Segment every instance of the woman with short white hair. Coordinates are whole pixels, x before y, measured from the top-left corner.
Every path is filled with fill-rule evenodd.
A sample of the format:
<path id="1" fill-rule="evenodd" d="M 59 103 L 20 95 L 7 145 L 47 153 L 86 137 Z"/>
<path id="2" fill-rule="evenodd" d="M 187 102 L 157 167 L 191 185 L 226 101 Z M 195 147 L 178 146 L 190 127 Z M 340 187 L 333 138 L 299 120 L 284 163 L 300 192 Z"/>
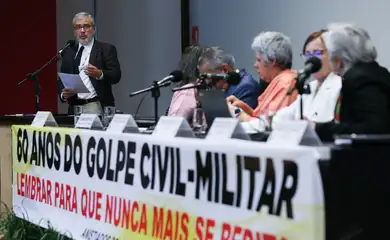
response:
<path id="1" fill-rule="evenodd" d="M 328 52 L 331 69 L 334 73 L 342 77 L 342 86 L 339 99 L 336 105 L 335 116 L 334 120 L 330 122 L 313 124 L 320 138 L 324 140 L 333 140 L 334 135 L 341 134 L 381 134 L 390 132 L 390 74 L 388 70 L 380 65 L 376 62 L 377 52 L 375 47 L 366 30 L 351 24 L 342 24 L 338 23 L 329 25 L 328 30 L 322 36 Z"/>
<path id="2" fill-rule="evenodd" d="M 256 60 L 254 66 L 260 78 L 269 84 L 266 90 L 262 93 L 258 99 L 258 106 L 254 109 L 233 96 L 228 97 L 227 99 L 234 107 L 230 106 L 231 110 L 234 110 L 236 117 L 240 118 L 243 121 L 248 121 L 261 115 L 267 115 L 271 112 L 274 113 L 283 108 L 290 105 L 297 98 L 297 91 L 293 91 L 292 94 L 287 94 L 289 90 L 293 88 L 295 84 L 296 71 L 291 70 L 292 64 L 292 48 L 290 38 L 279 32 L 262 32 L 253 39 L 252 48 L 256 54 Z"/>

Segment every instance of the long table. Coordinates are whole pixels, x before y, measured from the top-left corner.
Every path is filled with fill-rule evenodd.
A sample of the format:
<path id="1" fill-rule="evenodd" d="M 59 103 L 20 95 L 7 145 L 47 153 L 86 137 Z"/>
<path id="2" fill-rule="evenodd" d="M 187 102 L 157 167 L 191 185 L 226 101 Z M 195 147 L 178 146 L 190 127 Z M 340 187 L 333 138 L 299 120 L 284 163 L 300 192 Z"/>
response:
<path id="1" fill-rule="evenodd" d="M 318 155 L 312 155 L 312 159 L 308 158 L 300 159 L 299 152 L 305 156 L 310 153 L 300 147 L 298 149 L 287 147 L 271 149 L 264 144 L 235 140 L 224 145 L 220 143 L 202 142 L 206 140 L 186 139 L 163 139 L 159 140 L 152 136 L 125 134 L 117 136 L 108 136 L 103 132 L 73 130 L 69 129 L 65 135 L 69 135 L 74 140 L 76 136 L 83 136 L 82 139 L 90 139 L 94 135 L 97 145 L 99 138 L 113 141 L 115 145 L 121 140 L 130 140 L 154 146 L 162 145 L 171 147 L 173 152 L 168 154 L 175 154 L 174 149 L 182 149 L 185 153 L 181 159 L 189 163 L 195 160 L 192 155 L 195 150 L 207 149 L 217 151 L 230 151 L 230 155 L 239 153 L 246 157 L 251 151 L 253 156 L 273 157 L 285 154 L 291 159 L 298 161 L 306 177 L 311 176 L 315 178 L 303 180 L 309 183 L 305 188 L 307 200 L 299 200 L 304 201 L 318 202 L 318 210 L 312 210 L 315 215 L 311 216 L 312 223 L 306 222 L 307 226 L 300 230 L 308 235 L 302 236 L 295 235 L 295 231 L 288 232 L 292 237 L 285 239 L 309 239 L 314 236 L 318 239 L 365 239 L 349 237 L 355 235 L 372 239 L 373 236 L 382 236 L 386 230 L 386 221 L 380 219 L 390 213 L 387 206 L 390 199 L 389 188 L 387 187 L 390 177 L 387 173 L 387 160 L 390 152 L 389 147 L 390 141 L 371 144 L 350 145 L 316 148 L 315 150 Z M 6 146 L 1 150 L 1 198 L 7 205 L 11 206 L 11 196 L 12 192 L 11 185 L 16 183 L 12 181 L 11 146 L 11 135 L 8 128 L 0 128 L 2 146 Z M 136 189 L 137 195 L 130 194 L 132 199 L 142 198 L 154 203 L 154 199 L 163 199 L 168 196 L 158 195 L 151 195 L 149 190 Z M 165 153 L 152 146 L 149 150 L 149 157 L 159 155 L 162 160 Z M 275 233 L 273 225 L 280 226 L 285 226 L 286 222 L 278 222 L 269 218 L 270 225 L 268 233 Z M 165 202 L 168 208 L 176 209 L 178 204 L 174 198 Z M 35 131 L 58 133 L 64 134 L 63 130 L 59 132 L 52 128 L 42 128 Z M 249 225 L 247 223 L 241 223 L 241 225 L 255 230 L 257 225 Z M 116 231 L 103 225 L 101 227 L 111 234 Z M 203 204 L 192 200 L 191 204 L 196 204 L 200 209 L 204 208 Z M 241 210 L 232 215 L 239 216 L 247 214 Z M 213 206 L 211 212 L 219 212 L 218 207 Z M 268 169 L 267 165 L 259 165 L 259 169 Z M 319 177 L 317 180 L 314 173 L 319 170 Z M 82 140 L 82 146 L 88 145 L 86 140 Z M 266 222 L 261 222 L 260 226 L 268 226 Z M 238 211 L 225 208 L 221 211 Z M 112 189 L 114 185 L 107 185 L 107 189 Z M 238 230 L 230 224 L 225 226 Z M 137 237 L 137 235 L 126 235 L 126 237 Z M 319 237 L 322 232 L 327 238 Z M 63 179 L 56 173 L 55 178 Z M 193 208 L 190 212 L 198 214 Z M 30 135 L 35 129 L 29 129 Z M 189 210 L 184 200 L 185 209 Z M 323 220 L 323 229 L 321 230 L 321 222 Z M 223 178 L 222 174 L 215 177 Z M 128 160 L 134 158 L 128 155 Z M 91 181 L 86 178 L 83 182 Z M 141 160 L 139 156 L 134 159 Z M 223 216 L 228 221 L 229 217 Z M 80 228 L 77 232 L 83 231 Z M 55 220 L 55 216 L 50 216 Z M 282 166 L 278 164 L 273 166 Z"/>

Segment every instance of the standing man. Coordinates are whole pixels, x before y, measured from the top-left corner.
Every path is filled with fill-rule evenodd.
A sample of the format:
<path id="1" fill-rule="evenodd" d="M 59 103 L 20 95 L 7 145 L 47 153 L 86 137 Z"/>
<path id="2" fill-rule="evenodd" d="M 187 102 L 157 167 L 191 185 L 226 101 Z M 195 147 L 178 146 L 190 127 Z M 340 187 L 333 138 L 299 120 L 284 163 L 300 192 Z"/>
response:
<path id="1" fill-rule="evenodd" d="M 261 90 L 261 87 L 257 81 L 249 74 L 244 71 L 240 71 L 240 76 L 241 78 L 239 84 L 229 84 L 226 80 L 221 80 L 217 81 L 215 87 L 223 90 L 226 98 L 233 95 L 250 106 L 256 108 L 258 102 L 258 98 L 263 90 Z M 213 74 L 227 74 L 236 71 L 235 65 L 235 61 L 234 57 L 230 54 L 225 52 L 225 50 L 219 47 L 211 47 L 206 50 L 201 57 L 198 63 L 199 74 L 204 74 L 208 73 Z"/>
<path id="2" fill-rule="evenodd" d="M 69 103 L 68 114 L 73 114 L 73 110 L 74 106 L 81 105 L 84 113 L 102 114 L 104 106 L 115 106 L 111 85 L 119 82 L 121 78 L 121 73 L 120 64 L 118 60 L 116 47 L 110 44 L 101 42 L 94 39 L 95 31 L 95 25 L 93 17 L 89 13 L 82 12 L 76 14 L 73 19 L 73 23 L 74 35 L 78 43 L 72 48 L 67 49 L 63 53 L 63 57 L 60 71 L 64 73 L 79 74 L 90 93 L 75 93 L 74 89 L 65 88 L 60 80 L 58 80 L 58 89 L 61 101 Z"/>

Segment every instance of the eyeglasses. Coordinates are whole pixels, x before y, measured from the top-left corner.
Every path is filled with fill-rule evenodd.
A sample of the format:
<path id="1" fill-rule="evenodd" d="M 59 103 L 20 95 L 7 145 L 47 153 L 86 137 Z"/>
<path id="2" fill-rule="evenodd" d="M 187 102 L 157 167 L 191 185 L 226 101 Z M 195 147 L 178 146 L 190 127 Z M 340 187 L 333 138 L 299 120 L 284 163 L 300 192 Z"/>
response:
<path id="1" fill-rule="evenodd" d="M 87 30 L 91 29 L 92 25 L 90 24 L 77 24 L 79 25 L 74 25 L 74 29 L 76 30 L 80 30 L 82 29 Z"/>
<path id="2" fill-rule="evenodd" d="M 301 55 L 305 60 L 311 58 L 311 57 L 315 57 L 319 58 L 323 56 L 326 51 L 327 50 L 315 50 L 311 53 L 310 52 L 302 53 L 301 54 Z"/>

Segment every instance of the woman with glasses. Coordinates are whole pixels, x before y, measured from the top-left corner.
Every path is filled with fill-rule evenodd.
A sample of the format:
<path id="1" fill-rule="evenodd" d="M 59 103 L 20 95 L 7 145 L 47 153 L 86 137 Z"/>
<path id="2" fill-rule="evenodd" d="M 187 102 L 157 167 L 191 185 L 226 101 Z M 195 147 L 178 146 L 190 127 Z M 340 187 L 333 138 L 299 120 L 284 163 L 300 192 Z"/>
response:
<path id="1" fill-rule="evenodd" d="M 308 85 L 308 92 L 302 96 L 303 100 L 303 115 L 305 119 L 317 122 L 325 122 L 333 120 L 336 104 L 342 84 L 341 78 L 332 72 L 329 63 L 328 54 L 321 35 L 327 30 L 320 30 L 309 35 L 304 43 L 301 55 L 304 61 L 312 57 L 316 57 L 321 59 L 322 67 L 317 73 L 311 74 L 315 81 L 311 81 Z M 273 119 L 274 124 L 281 120 L 296 120 L 300 119 L 300 96 L 298 96 L 297 100 L 292 104 L 276 113 Z"/>

